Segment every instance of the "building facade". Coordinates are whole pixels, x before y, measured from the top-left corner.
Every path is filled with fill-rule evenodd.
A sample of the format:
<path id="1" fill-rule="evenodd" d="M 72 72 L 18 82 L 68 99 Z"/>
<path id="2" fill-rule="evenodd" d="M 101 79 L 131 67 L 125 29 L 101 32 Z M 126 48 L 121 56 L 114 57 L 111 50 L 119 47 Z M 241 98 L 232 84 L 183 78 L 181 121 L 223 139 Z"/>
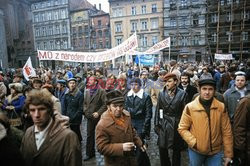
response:
<path id="1" fill-rule="evenodd" d="M 11 68 L 9 67 L 18 68 L 23 67 L 29 56 L 30 56 L 33 61 L 35 61 L 36 57 L 34 53 L 33 37 L 31 19 L 30 2 L 27 0 L 0 0 L 0 8 L 2 12 L 1 17 L 1 31 L 2 35 L 0 40 L 5 44 L 1 45 L 2 62 L 3 68 Z M 34 67 L 37 64 L 34 62 Z M 2 27 L 3 25 L 4 23 L 4 27 Z M 7 49 L 7 54 L 6 52 Z"/>
<path id="2" fill-rule="evenodd" d="M 69 0 L 45 0 L 47 1 L 41 0 L 33 1 L 33 2 L 31 6 L 32 16 L 32 23 L 34 36 L 35 50 L 70 50 L 72 49 L 71 44 L 70 31 L 70 27 L 69 4 Z M 47 65 L 51 65 L 50 62 L 46 61 L 42 61 L 42 64 L 46 66 Z M 53 60 L 52 65 L 53 69 L 54 68 L 56 64 L 55 64 Z"/>
<path id="3" fill-rule="evenodd" d="M 171 37 L 170 59 L 175 59 L 181 61 L 208 61 L 208 56 L 206 42 L 206 10 L 207 6 L 206 4 L 206 0 L 164 0 L 164 37 Z M 168 57 L 168 53 L 169 54 L 168 49 L 164 51 L 164 58 Z"/>
<path id="4" fill-rule="evenodd" d="M 246 0 L 209 0 L 208 3 L 208 29 L 207 33 L 208 39 L 209 52 L 213 55 L 216 53 L 231 53 L 236 60 L 246 59 L 250 57 L 250 41 L 249 37 L 250 33 L 250 1 Z"/>
<path id="5" fill-rule="evenodd" d="M 114 47 L 120 44 L 128 38 L 134 33 L 136 32 L 138 39 L 139 47 L 137 51 L 141 52 L 145 51 L 149 48 L 163 39 L 163 1 L 161 0 L 109 0 L 110 6 L 110 16 L 111 38 L 111 46 Z M 158 61 L 161 61 L 161 55 L 156 55 Z"/>

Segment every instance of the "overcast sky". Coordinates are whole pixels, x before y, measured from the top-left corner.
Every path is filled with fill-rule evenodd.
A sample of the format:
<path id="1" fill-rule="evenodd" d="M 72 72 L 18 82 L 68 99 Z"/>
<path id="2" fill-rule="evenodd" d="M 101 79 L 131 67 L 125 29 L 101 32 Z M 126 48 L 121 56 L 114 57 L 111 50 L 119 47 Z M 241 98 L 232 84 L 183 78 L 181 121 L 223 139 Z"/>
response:
<path id="1" fill-rule="evenodd" d="M 90 3 L 94 5 L 95 3 L 98 10 L 99 8 L 99 3 L 101 3 L 101 6 L 102 10 L 108 13 L 109 13 L 109 5 L 108 0 L 88 0 Z"/>

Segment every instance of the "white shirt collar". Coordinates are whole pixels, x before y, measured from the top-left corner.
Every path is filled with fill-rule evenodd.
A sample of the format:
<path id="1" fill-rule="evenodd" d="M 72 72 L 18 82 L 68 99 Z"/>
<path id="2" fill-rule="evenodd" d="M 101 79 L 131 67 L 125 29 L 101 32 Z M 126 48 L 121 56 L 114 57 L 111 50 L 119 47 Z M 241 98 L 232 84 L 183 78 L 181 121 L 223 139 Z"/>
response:
<path id="1" fill-rule="evenodd" d="M 127 97 L 128 96 L 132 96 L 133 94 L 134 97 L 137 96 L 142 99 L 143 98 L 143 94 L 144 90 L 142 89 L 140 89 L 137 93 L 133 93 L 135 92 L 131 89 L 128 93 Z"/>

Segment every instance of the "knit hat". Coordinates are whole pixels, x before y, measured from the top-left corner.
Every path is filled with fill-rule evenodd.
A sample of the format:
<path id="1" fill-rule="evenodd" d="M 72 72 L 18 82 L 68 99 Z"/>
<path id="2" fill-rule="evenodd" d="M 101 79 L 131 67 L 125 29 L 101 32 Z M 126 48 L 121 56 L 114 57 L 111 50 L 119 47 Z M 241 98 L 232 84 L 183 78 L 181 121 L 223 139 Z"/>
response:
<path id="1" fill-rule="evenodd" d="M 20 83 L 13 83 L 9 84 L 9 86 L 10 90 L 11 88 L 16 90 L 17 93 L 22 93 L 23 87 L 24 86 Z"/>
<path id="2" fill-rule="evenodd" d="M 115 90 L 108 92 L 106 95 L 106 103 L 107 105 L 111 104 L 124 103 L 124 101 L 125 101 L 123 96 L 121 92 L 117 90 Z"/>
<path id="3" fill-rule="evenodd" d="M 216 87 L 216 83 L 215 80 L 211 79 L 201 79 L 201 81 L 200 79 L 198 83 L 199 87 L 201 87 L 205 85 L 210 85 L 214 87 Z"/>

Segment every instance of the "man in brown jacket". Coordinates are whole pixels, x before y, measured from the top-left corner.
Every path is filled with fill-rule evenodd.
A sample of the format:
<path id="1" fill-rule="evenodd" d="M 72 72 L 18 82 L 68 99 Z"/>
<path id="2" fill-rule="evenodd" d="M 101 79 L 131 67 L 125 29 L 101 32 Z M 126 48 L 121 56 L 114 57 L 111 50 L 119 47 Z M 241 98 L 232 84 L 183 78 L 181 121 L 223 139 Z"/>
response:
<path id="1" fill-rule="evenodd" d="M 238 104 L 238 106 L 234 115 L 234 124 L 233 126 L 234 142 L 235 158 L 238 158 L 240 162 L 239 166 L 245 166 L 250 165 L 250 95 L 248 95 L 243 98 L 242 98 Z"/>
<path id="2" fill-rule="evenodd" d="M 141 148 L 142 151 L 145 151 L 146 149 L 139 137 L 136 134 L 136 130 L 132 127 L 131 118 L 129 112 L 124 110 L 124 99 L 122 93 L 116 90 L 108 93 L 107 96 L 107 111 L 104 112 L 100 120 L 97 125 L 96 130 L 96 140 L 97 148 L 100 153 L 104 155 L 105 162 L 105 166 L 136 166 L 137 164 L 135 153 L 136 148 Z"/>
<path id="3" fill-rule="evenodd" d="M 87 119 L 87 135 L 86 152 L 86 156 L 83 161 L 87 161 L 95 156 L 95 128 L 99 120 L 101 115 L 106 109 L 106 94 L 105 90 L 101 88 L 98 84 L 98 79 L 94 76 L 92 76 L 88 78 L 87 89 L 85 90 L 84 99 L 84 114 Z"/>
<path id="4" fill-rule="evenodd" d="M 25 161 L 25 166 L 81 166 L 82 164 L 81 150 L 79 141 L 77 136 L 74 132 L 67 128 L 63 127 L 61 122 L 53 116 L 53 103 L 50 96 L 49 92 L 45 91 L 37 90 L 32 90 L 29 94 L 25 106 L 29 113 L 34 123 L 34 125 L 28 128 L 23 138 L 20 150 L 23 157 Z"/>
<path id="5" fill-rule="evenodd" d="M 226 166 L 230 162 L 233 157 L 233 139 L 229 117 L 227 112 L 223 103 L 214 98 L 216 84 L 214 80 L 210 79 L 199 80 L 199 87 L 200 95 L 193 101 L 186 105 L 185 107 L 180 121 L 178 130 L 183 139 L 186 141 L 189 147 L 188 151 L 190 160 L 190 165 L 193 166 L 203 165 L 210 166 L 221 166 L 222 161 L 222 149 L 224 152 L 224 158 L 225 156 L 224 166 Z"/>

